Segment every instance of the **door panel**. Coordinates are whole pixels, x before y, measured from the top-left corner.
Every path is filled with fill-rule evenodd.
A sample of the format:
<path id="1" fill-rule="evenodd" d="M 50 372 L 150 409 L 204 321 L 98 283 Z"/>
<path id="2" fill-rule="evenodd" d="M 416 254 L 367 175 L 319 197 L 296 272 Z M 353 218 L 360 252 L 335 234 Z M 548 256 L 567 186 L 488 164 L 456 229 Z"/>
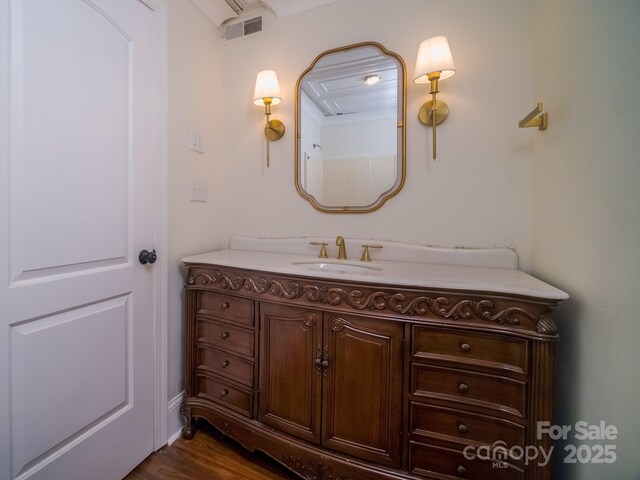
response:
<path id="1" fill-rule="evenodd" d="M 323 446 L 362 458 L 390 465 L 399 466 L 401 461 L 402 383 L 402 351 L 403 325 L 385 320 L 354 316 L 325 314 L 324 337 L 329 364 L 324 382 L 322 441 Z"/>
<path id="2" fill-rule="evenodd" d="M 321 313 L 306 309 L 272 304 L 262 303 L 260 314 L 261 341 L 260 350 L 260 381 L 259 420 L 290 434 L 315 443 L 320 442 L 320 410 L 321 371 L 315 367 L 314 362 L 321 347 Z"/>
<path id="3" fill-rule="evenodd" d="M 54 274 L 63 267 L 65 272 L 89 268 L 110 259 L 126 262 L 128 239 L 128 212 L 130 201 L 131 150 L 130 101 L 133 86 L 131 65 L 133 51 L 126 33 L 104 13 L 86 3 L 64 1 L 40 2 L 32 0 L 21 3 L 22 19 L 13 25 L 22 43 L 19 56 L 14 56 L 11 67 L 15 90 L 13 114 L 20 119 L 13 124 L 12 143 L 14 150 L 10 160 L 11 182 L 11 253 L 13 280 Z M 47 231 L 46 243 L 41 235 Z"/>
<path id="4" fill-rule="evenodd" d="M 9 234 L 0 236 L 0 374 L 0 479 L 119 479 L 152 452 L 154 419 L 153 268 L 137 264 L 137 251 L 154 248 L 152 213 L 159 186 L 157 178 L 157 128 L 156 111 L 158 14 L 141 2 L 134 0 L 0 0 L 0 70 L 9 72 L 9 83 L 0 78 L 0 113 L 8 128 L 0 128 L 0 230 Z"/>
<path id="5" fill-rule="evenodd" d="M 127 379 L 130 375 L 127 355 L 130 325 L 130 311 L 128 297 L 121 297 L 19 325 L 11 329 L 12 424 L 14 445 L 14 465 L 23 465 L 79 434 L 89 426 L 110 415 L 118 415 L 122 409 L 131 404 Z"/>

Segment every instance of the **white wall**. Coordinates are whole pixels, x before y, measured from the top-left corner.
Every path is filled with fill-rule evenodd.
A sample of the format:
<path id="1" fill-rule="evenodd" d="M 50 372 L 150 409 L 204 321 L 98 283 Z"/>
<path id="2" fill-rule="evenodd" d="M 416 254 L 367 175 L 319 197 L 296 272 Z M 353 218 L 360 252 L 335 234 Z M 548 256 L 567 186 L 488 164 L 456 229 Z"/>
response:
<path id="1" fill-rule="evenodd" d="M 640 445 L 640 388 L 635 371 L 640 324 L 635 315 L 640 309 L 640 264 L 636 250 L 640 242 L 640 161 L 640 136 L 632 114 L 640 110 L 640 98 L 635 84 L 640 75 L 640 4 L 635 0 L 608 2 L 571 0 L 520 2 L 497 0 L 489 2 L 406 0 L 397 12 L 394 3 L 381 0 L 348 0 L 280 20 L 267 16 L 267 31 L 223 47 L 217 31 L 187 0 L 170 1 L 169 71 L 170 329 L 170 398 L 182 389 L 181 290 L 183 279 L 177 260 L 185 254 L 225 247 L 229 235 L 338 235 L 382 238 L 442 245 L 515 245 L 523 268 L 569 292 L 573 297 L 557 311 L 561 340 L 558 346 L 558 423 L 604 420 L 619 427 L 615 465 L 564 465 L 560 444 L 555 479 L 634 478 L 640 468 L 637 452 Z M 332 215 L 318 213 L 295 192 L 293 174 L 294 141 L 293 104 L 296 78 L 322 50 L 366 40 L 378 41 L 406 59 L 408 77 L 407 148 L 408 178 L 403 191 L 376 213 L 364 215 Z M 441 98 L 450 103 L 450 118 L 438 130 L 439 158 L 434 164 L 430 159 L 430 130 L 417 123 L 416 114 L 426 95 L 426 88 L 411 83 L 418 42 L 439 33 L 448 35 L 458 68 L 457 75 L 441 84 Z M 284 102 L 273 108 L 274 117 L 285 121 L 287 132 L 282 140 L 272 144 L 272 167 L 266 170 L 262 111 L 250 103 L 255 74 L 266 67 L 278 71 Z M 516 123 L 540 99 L 550 113 L 550 128 L 544 132 L 516 129 Z M 189 181 L 194 178 L 209 180 L 210 203 L 197 205 L 188 201 Z M 188 132 L 195 122 L 204 132 L 208 152 L 202 157 L 188 150 Z"/>
<path id="2" fill-rule="evenodd" d="M 533 2 L 494 0 L 487 2 L 416 0 L 393 2 L 385 0 L 345 0 L 307 12 L 277 20 L 267 15 L 265 31 L 223 47 L 224 90 L 225 151 L 225 235 L 238 234 L 268 236 L 304 235 L 370 237 L 445 246 L 515 246 L 525 269 L 530 266 L 531 212 L 531 136 L 517 128 L 517 121 L 532 107 L 533 89 Z M 402 56 L 407 64 L 408 86 L 407 137 L 407 181 L 402 192 L 374 213 L 363 215 L 319 214 L 294 188 L 294 89 L 297 78 L 319 53 L 331 48 L 368 40 L 376 41 Z M 417 47 L 423 39 L 436 34 L 447 34 L 459 72 L 454 77 L 442 82 L 440 98 L 448 102 L 451 112 L 447 121 L 438 128 L 439 157 L 435 163 L 431 160 L 431 130 L 418 123 L 417 113 L 421 104 L 427 100 L 428 86 L 412 84 Z M 273 117 L 285 122 L 287 130 L 283 139 L 271 145 L 271 169 L 266 169 L 262 110 L 251 103 L 256 73 L 265 68 L 277 70 L 284 102 L 272 108 Z"/>
<path id="3" fill-rule="evenodd" d="M 640 161 L 640 137 L 633 114 L 640 109 L 637 81 L 640 76 L 640 4 L 635 0 L 608 2 L 571 0 L 520 2 L 496 0 L 489 2 L 405 0 L 397 11 L 398 3 L 379 0 L 348 0 L 280 20 L 267 16 L 267 31 L 223 47 L 216 29 L 186 0 L 170 0 L 169 103 L 170 285 L 169 398 L 182 389 L 182 274 L 178 268 L 181 255 L 225 247 L 229 235 L 342 235 L 393 239 L 440 245 L 515 245 L 523 267 L 573 295 L 557 312 L 561 338 L 558 348 L 558 423 L 572 424 L 580 418 L 595 423 L 602 419 L 618 427 L 617 462 L 612 466 L 562 465 L 562 455 L 556 458 L 556 479 L 635 478 L 640 468 L 637 452 L 640 445 L 640 388 L 637 379 L 640 297 L 635 291 L 640 283 L 640 264 L 636 250 L 640 242 Z M 332 215 L 318 213 L 295 192 L 293 174 L 294 141 L 293 104 L 296 78 L 322 50 L 366 40 L 377 41 L 404 57 L 408 72 L 407 152 L 408 176 L 404 190 L 376 213 L 364 215 Z M 441 98 L 450 103 L 450 117 L 438 130 L 439 158 L 434 164 L 430 158 L 430 130 L 417 123 L 416 116 L 427 89 L 411 82 L 419 41 L 434 34 L 448 34 L 458 68 L 458 75 L 441 83 Z M 278 71 L 284 102 L 273 108 L 274 117 L 285 121 L 287 132 L 282 140 L 272 144 L 272 167 L 266 170 L 262 111 L 251 104 L 255 74 L 266 67 Z M 516 123 L 540 99 L 550 113 L 550 128 L 544 132 L 516 129 Z M 189 181 L 194 178 L 209 180 L 209 204 L 188 202 Z M 204 131 L 207 152 L 203 157 L 188 150 L 188 132 L 195 122 Z"/>
<path id="4" fill-rule="evenodd" d="M 533 178 L 533 273 L 570 293 L 572 299 L 560 308 L 557 315 L 561 338 L 558 346 L 557 423 L 571 425 L 581 419 L 594 424 L 602 420 L 619 428 L 619 438 L 613 441 L 576 442 L 570 435 L 568 444 L 616 444 L 617 460 L 613 465 L 568 465 L 563 463 L 564 451 L 555 457 L 556 478 L 564 480 L 599 480 L 603 478 L 637 479 L 640 471 L 640 383 L 638 379 L 640 324 L 640 254 L 640 133 L 637 120 L 640 104 L 638 81 L 640 77 L 640 4 L 637 0 L 618 0 L 607 2 L 596 0 L 535 0 L 535 32 L 536 100 L 541 100 L 550 114 L 548 131 L 530 133 L 535 138 Z"/>
<path id="5" fill-rule="evenodd" d="M 222 190 L 222 180 L 224 173 L 222 123 L 222 101 L 223 79 L 220 67 L 222 60 L 222 48 L 217 29 L 189 0 L 169 0 L 168 5 L 168 198 L 169 207 L 168 230 L 169 287 L 168 299 L 168 400 L 174 398 L 183 389 L 183 296 L 184 272 L 180 260 L 183 256 L 221 248 L 226 245 L 226 238 L 221 237 L 219 225 L 223 217 L 224 202 Z M 209 202 L 205 203 L 190 202 L 191 180 L 208 181 Z M 203 135 L 205 154 L 200 154 L 190 150 L 191 128 L 197 128 Z M 169 435 L 176 430 L 169 421 Z"/>

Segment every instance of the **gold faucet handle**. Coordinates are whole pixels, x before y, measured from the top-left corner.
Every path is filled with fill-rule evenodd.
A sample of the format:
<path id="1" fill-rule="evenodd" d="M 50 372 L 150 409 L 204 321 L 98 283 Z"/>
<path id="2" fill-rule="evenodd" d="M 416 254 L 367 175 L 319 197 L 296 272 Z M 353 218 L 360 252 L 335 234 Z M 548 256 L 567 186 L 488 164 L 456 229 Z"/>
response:
<path id="1" fill-rule="evenodd" d="M 369 251 L 370 248 L 383 248 L 383 246 L 381 245 L 371 245 L 365 244 L 361 246 L 363 247 L 363 253 L 361 259 L 361 261 L 368 262 L 372 261 L 371 260 L 371 259 Z"/>
<path id="2" fill-rule="evenodd" d="M 320 258 L 328 258 L 327 245 L 329 244 L 326 242 L 309 242 L 309 245 L 314 245 L 321 246 L 319 257 Z"/>

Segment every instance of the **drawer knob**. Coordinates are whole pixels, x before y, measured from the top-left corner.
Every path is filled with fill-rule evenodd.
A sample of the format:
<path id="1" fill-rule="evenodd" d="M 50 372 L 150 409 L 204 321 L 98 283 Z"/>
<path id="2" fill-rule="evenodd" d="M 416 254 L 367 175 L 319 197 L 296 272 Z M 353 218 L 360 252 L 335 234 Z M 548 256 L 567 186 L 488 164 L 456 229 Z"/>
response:
<path id="1" fill-rule="evenodd" d="M 225 303 L 222 303 L 221 308 L 224 310 L 228 309 L 230 306 L 231 305 L 227 302 L 223 302 Z"/>
<path id="2" fill-rule="evenodd" d="M 228 395 L 229 393 L 228 389 L 223 389 L 220 393 L 221 397 L 224 397 Z"/>
<path id="3" fill-rule="evenodd" d="M 230 334 L 229 333 L 228 331 L 225 331 L 221 333 L 221 338 L 224 339 L 228 338 Z"/>
<path id="4" fill-rule="evenodd" d="M 459 476 L 465 476 L 467 472 L 467 470 L 464 466 L 460 465 L 459 465 L 457 469 L 457 472 Z"/>
<path id="5" fill-rule="evenodd" d="M 468 427 L 464 424 L 460 423 L 458 426 L 458 430 L 459 432 L 464 434 L 468 432 Z"/>
<path id="6" fill-rule="evenodd" d="M 468 391 L 468 385 L 464 384 L 466 383 L 461 382 L 458 386 L 458 390 L 463 393 L 469 392 Z"/>
<path id="7" fill-rule="evenodd" d="M 471 350 L 471 346 L 467 343 L 463 343 L 460 345 L 460 349 L 464 352 L 469 352 Z"/>
<path id="8" fill-rule="evenodd" d="M 221 367 L 224 368 L 225 368 L 230 364 L 229 360 L 223 360 L 225 361 L 221 362 Z"/>

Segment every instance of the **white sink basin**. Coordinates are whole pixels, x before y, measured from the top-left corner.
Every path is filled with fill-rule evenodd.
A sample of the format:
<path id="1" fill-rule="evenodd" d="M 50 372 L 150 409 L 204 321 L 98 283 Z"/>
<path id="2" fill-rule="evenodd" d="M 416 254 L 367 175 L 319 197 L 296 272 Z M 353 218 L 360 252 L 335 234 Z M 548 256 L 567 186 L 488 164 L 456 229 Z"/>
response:
<path id="1" fill-rule="evenodd" d="M 327 259 L 320 259 L 312 260 L 307 259 L 303 260 L 293 260 L 289 263 L 293 265 L 298 265 L 312 271 L 322 271 L 341 274 L 351 273 L 368 275 L 380 273 L 383 269 L 381 266 L 362 262 L 334 261 Z"/>

